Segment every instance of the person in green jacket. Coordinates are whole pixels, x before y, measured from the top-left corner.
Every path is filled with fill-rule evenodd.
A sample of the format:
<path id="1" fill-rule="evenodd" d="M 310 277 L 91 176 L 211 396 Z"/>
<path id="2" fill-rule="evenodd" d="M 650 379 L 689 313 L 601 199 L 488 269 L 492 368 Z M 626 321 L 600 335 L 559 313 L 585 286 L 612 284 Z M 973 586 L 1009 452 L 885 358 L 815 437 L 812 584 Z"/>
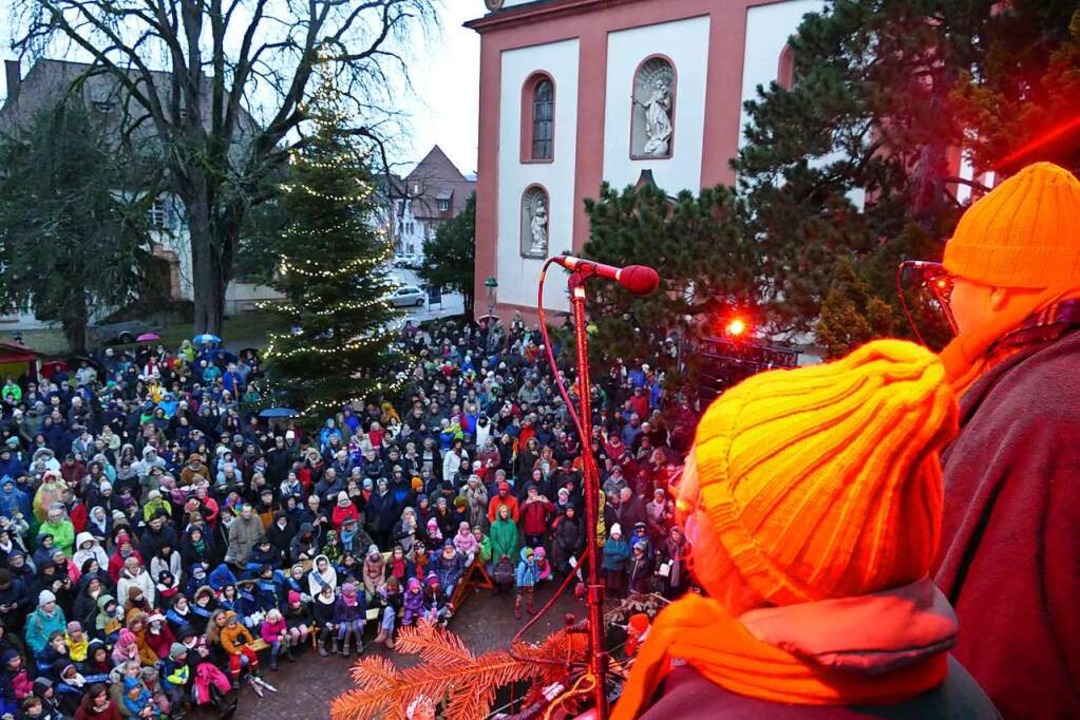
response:
<path id="1" fill-rule="evenodd" d="M 27 618 L 25 626 L 25 640 L 35 656 L 40 656 L 48 644 L 49 638 L 54 632 L 65 633 L 67 624 L 63 611 L 57 604 L 55 595 L 49 589 L 44 589 L 38 595 L 38 607 Z"/>
<path id="2" fill-rule="evenodd" d="M 0 393 L 0 397 L 6 401 L 9 397 L 13 399 L 16 405 L 22 401 L 22 389 L 16 382 L 13 377 L 8 376 Z"/>
<path id="3" fill-rule="evenodd" d="M 55 502 L 48 510 L 46 521 L 39 528 L 39 534 L 47 533 L 53 536 L 54 542 L 54 547 L 63 550 L 67 557 L 73 557 L 74 550 L 75 534 L 73 524 L 68 518 L 63 505 Z"/>
<path id="4" fill-rule="evenodd" d="M 474 525 L 471 530 L 477 542 L 479 548 L 477 556 L 485 566 L 490 566 L 492 555 L 492 545 L 490 537 L 484 534 L 480 525 Z"/>
<path id="5" fill-rule="evenodd" d="M 497 519 L 492 525 L 490 531 L 491 557 L 492 562 L 496 563 L 504 557 L 514 560 L 517 554 L 518 544 L 518 526 L 511 518 L 509 508 L 505 505 L 499 507 Z"/>

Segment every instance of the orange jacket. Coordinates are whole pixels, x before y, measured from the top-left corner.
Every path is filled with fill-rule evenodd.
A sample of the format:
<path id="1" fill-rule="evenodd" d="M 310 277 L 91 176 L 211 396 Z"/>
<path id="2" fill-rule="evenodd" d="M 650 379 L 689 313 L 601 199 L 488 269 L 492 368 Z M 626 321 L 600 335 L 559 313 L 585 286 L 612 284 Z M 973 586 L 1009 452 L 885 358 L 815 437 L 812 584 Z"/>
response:
<path id="1" fill-rule="evenodd" d="M 227 625 L 221 629 L 220 636 L 220 642 L 225 651 L 233 655 L 239 654 L 245 645 L 250 645 L 254 643 L 254 639 L 248 629 L 238 622 L 235 626 Z"/>

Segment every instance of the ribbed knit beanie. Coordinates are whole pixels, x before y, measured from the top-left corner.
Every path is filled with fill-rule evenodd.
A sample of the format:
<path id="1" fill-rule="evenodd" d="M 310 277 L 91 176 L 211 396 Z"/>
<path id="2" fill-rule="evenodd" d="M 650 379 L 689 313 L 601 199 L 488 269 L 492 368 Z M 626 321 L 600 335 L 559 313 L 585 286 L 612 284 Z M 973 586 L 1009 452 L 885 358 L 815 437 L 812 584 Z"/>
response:
<path id="1" fill-rule="evenodd" d="M 939 543 L 943 490 L 939 451 L 957 432 L 957 404 L 939 360 L 931 351 L 906 341 L 884 340 L 867 344 L 845 358 L 829 364 L 758 374 L 727 392 L 710 406 L 698 427 L 694 452 L 699 486 L 699 513 L 707 516 L 708 537 L 718 542 L 754 593 L 772 604 L 784 605 L 865 594 L 914 582 L 928 573 Z M 729 578 L 699 577 L 699 581 L 717 597 Z"/>
<path id="2" fill-rule="evenodd" d="M 944 267 L 952 274 L 990 286 L 1035 289 L 1052 288 L 1075 283 L 1080 275 L 1080 181 L 1065 169 L 1047 161 L 1028 166 L 996 187 L 967 210 L 945 248 Z"/>

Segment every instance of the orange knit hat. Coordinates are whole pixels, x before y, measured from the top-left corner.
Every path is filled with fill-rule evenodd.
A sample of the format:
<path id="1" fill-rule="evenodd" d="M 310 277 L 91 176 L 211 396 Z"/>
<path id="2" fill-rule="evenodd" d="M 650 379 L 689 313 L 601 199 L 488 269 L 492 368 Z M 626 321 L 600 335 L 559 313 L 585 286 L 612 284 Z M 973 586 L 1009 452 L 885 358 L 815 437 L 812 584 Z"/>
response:
<path id="1" fill-rule="evenodd" d="M 876 341 L 831 364 L 758 374 L 727 392 L 709 408 L 698 427 L 695 448 L 700 523 L 708 519 L 707 536 L 719 542 L 743 578 L 758 595 L 776 606 L 859 595 L 911 583 L 928 574 L 939 543 L 943 487 L 938 451 L 957 434 L 957 404 L 939 359 L 925 348 L 900 340 Z M 725 578 L 698 578 L 712 595 L 719 597 Z"/>
<path id="2" fill-rule="evenodd" d="M 944 250 L 944 267 L 952 274 L 990 286 L 1034 289 L 1053 288 L 1074 284 L 1080 276 L 1080 181 L 1065 169 L 1046 161 L 1028 166 L 968 208 Z"/>

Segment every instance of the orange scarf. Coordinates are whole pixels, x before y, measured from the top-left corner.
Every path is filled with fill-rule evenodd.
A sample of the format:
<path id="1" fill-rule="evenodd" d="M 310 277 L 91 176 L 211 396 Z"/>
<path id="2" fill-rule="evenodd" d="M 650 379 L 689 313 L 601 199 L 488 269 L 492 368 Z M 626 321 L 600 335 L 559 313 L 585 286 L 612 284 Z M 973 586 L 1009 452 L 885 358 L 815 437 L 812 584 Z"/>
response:
<path id="1" fill-rule="evenodd" d="M 1072 286 L 1067 288 L 1047 289 L 1037 295 L 1033 295 L 1015 303 L 1005 312 L 1000 313 L 985 325 L 956 337 L 941 351 L 940 356 L 953 388 L 959 397 L 992 367 L 991 352 L 995 343 L 1035 313 L 1056 303 L 1080 297 L 1080 286 Z"/>
<path id="2" fill-rule="evenodd" d="M 920 596 L 915 602 L 889 593 L 753 611 L 738 619 L 714 600 L 691 593 L 669 606 L 657 616 L 633 668 L 632 674 L 612 715 L 612 720 L 634 720 L 646 710 L 659 686 L 671 669 L 670 658 L 681 658 L 711 682 L 737 694 L 768 701 L 811 706 L 887 705 L 900 703 L 940 685 L 947 678 L 947 649 L 955 639 L 955 616 L 941 594 L 926 580 L 901 590 Z M 865 622 L 880 611 L 899 620 L 892 625 L 905 627 L 904 617 L 912 618 L 912 643 L 924 649 L 905 663 L 877 672 L 853 671 L 859 656 L 851 647 L 836 651 L 822 650 L 831 644 L 845 645 L 843 628 L 832 638 L 829 626 L 814 623 L 820 606 L 868 641 L 867 657 L 874 657 L 874 643 L 881 641 L 871 622 Z M 783 625 L 805 628 L 811 649 L 784 639 Z M 846 663 L 838 659 L 847 653 L 856 657 L 856 663 Z"/>

